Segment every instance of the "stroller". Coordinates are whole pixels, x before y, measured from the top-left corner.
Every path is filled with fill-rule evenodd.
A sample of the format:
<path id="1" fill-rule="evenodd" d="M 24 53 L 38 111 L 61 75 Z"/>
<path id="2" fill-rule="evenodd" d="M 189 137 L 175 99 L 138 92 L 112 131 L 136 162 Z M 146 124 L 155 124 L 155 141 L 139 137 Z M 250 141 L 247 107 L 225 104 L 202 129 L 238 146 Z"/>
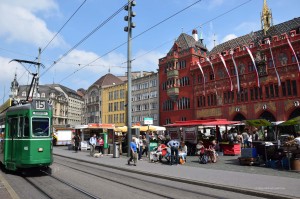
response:
<path id="1" fill-rule="evenodd" d="M 204 152 L 200 153 L 199 158 L 199 163 L 202 164 L 207 164 L 209 159 L 209 157 L 205 149 L 203 147 L 203 151 Z"/>

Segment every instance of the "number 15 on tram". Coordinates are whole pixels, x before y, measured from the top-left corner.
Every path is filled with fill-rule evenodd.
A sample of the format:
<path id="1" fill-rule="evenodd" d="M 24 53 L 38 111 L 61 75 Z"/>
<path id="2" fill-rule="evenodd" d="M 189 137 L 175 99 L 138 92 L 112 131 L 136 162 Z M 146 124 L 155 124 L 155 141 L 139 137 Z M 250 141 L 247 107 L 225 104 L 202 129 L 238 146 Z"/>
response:
<path id="1" fill-rule="evenodd" d="M 52 106 L 45 100 L 40 100 L 36 99 L 31 101 L 11 106 L 0 114 L 1 135 L 0 140 L 0 161 L 6 169 L 16 171 L 14 170 L 42 167 L 49 167 L 53 161 L 52 149 L 53 151 L 52 142 L 52 137 L 51 133 L 52 127 Z"/>

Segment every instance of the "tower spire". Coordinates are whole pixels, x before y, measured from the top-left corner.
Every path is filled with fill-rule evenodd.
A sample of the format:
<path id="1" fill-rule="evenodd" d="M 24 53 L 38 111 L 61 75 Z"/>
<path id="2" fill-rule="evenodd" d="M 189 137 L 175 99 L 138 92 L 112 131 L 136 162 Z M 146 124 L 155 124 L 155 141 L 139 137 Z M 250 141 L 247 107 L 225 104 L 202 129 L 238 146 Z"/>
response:
<path id="1" fill-rule="evenodd" d="M 267 4 L 267 0 L 264 0 L 263 5 L 263 7 L 261 15 L 261 27 L 264 32 L 264 34 L 265 36 L 268 30 L 273 24 L 272 13 L 270 9 L 269 9 Z"/>
<path id="2" fill-rule="evenodd" d="M 15 73 L 15 75 L 14 79 L 11 83 L 11 87 L 10 90 L 11 88 L 11 93 L 10 97 L 13 98 L 17 97 L 19 84 L 17 80 L 17 73 Z"/>

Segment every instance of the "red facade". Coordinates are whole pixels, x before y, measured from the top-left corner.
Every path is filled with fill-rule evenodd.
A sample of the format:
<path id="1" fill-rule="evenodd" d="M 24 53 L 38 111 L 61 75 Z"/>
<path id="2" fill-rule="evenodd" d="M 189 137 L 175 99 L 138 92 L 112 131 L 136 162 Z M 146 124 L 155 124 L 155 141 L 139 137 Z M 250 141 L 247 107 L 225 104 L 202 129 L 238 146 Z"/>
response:
<path id="1" fill-rule="evenodd" d="M 265 36 L 262 30 L 226 42 L 214 47 L 209 53 L 203 46 L 202 41 L 197 41 L 191 36 L 182 33 L 171 49 L 167 56 L 159 60 L 159 78 L 160 86 L 159 90 L 160 96 L 160 126 L 177 121 L 213 118 L 222 118 L 239 121 L 247 119 L 253 119 L 262 118 L 272 121 L 280 121 L 290 119 L 300 115 L 300 110 L 299 106 L 300 98 L 300 78 L 299 74 L 300 70 L 297 60 L 300 61 L 300 17 L 271 27 Z M 248 47 L 253 56 L 254 62 L 246 48 Z M 225 66 L 221 59 L 219 53 L 224 58 Z M 231 82 L 234 88 L 231 91 Z M 203 75 L 202 73 L 199 67 L 203 69 Z M 289 39 L 291 46 L 287 43 Z M 280 79 L 278 82 L 277 73 Z M 297 56 L 294 56 L 293 50 Z M 209 58 L 210 62 L 205 59 Z M 234 60 L 236 64 L 235 69 Z"/>

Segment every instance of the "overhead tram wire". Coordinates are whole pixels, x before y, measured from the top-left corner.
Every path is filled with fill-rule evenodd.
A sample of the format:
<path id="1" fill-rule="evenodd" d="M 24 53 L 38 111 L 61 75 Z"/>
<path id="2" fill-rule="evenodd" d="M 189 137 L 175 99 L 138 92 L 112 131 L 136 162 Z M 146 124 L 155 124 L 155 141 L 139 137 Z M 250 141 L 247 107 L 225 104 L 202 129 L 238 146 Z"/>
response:
<path id="1" fill-rule="evenodd" d="M 203 0 L 199 0 L 195 2 L 186 7 L 172 15 L 163 20 L 147 29 L 144 31 L 140 33 L 136 36 L 132 38 L 132 40 L 142 35 L 159 25 L 175 16 L 182 12 L 198 3 Z M 111 50 L 103 55 L 90 62 L 90 63 L 83 66 L 72 73 L 66 77 L 61 80 L 60 82 L 64 81 L 65 80 L 80 70 L 88 66 L 92 63 L 96 62 L 96 61 L 112 52 L 126 44 L 127 44 L 127 41 L 126 41 Z M 124 8 L 123 6 L 122 8 Z"/>
<path id="2" fill-rule="evenodd" d="M 77 72 L 95 62 L 105 56 L 119 48 L 128 43 L 127 42 L 127 41 L 114 48 L 108 52 L 92 61 L 88 64 L 84 65 L 80 68 L 75 71 L 61 80 L 60 83 L 67 79 Z M 152 29 L 157 26 L 171 18 L 195 4 L 201 1 L 202 0 L 200 0 L 179 11 L 171 16 L 153 26 L 144 31 L 136 36 L 132 38 L 132 40 Z M 249 0 L 245 2 L 236 6 L 229 10 L 207 21 L 202 24 L 203 25 L 205 25 L 212 21 L 213 21 L 231 12 L 248 3 L 252 1 L 253 0 Z M 148 54 L 154 50 L 159 48 L 164 45 L 174 40 L 170 40 L 149 51 L 131 60 L 135 60 Z M 127 61 L 123 62 L 121 63 L 127 63 Z M 199 27 L 201 26 L 198 26 L 195 28 Z"/>
<path id="3" fill-rule="evenodd" d="M 88 0 L 84 0 L 84 1 L 76 10 L 63 25 L 59 30 L 47 44 L 42 50 L 41 53 L 45 52 L 44 51 L 57 36 L 61 31 L 73 17 L 86 2 Z M 29 68 L 32 66 L 30 65 L 27 67 L 22 64 L 25 69 L 26 69 L 22 75 L 18 78 L 19 80 L 23 77 L 26 72 L 28 72 L 28 74 L 32 74 L 31 73 L 29 70 Z M 12 53 L 28 56 L 31 56 L 29 55 L 23 54 L 9 50 L 1 48 L 0 49 L 1 50 L 2 50 Z M 34 60 L 37 60 L 37 58 L 36 56 Z"/>
<path id="4" fill-rule="evenodd" d="M 221 14 L 205 22 L 199 26 L 194 27 L 197 28 L 198 28 L 211 22 L 235 10 L 248 3 L 253 0 L 249 0 L 245 2 Z M 135 60 L 142 57 L 159 48 L 163 46 L 168 43 L 172 42 L 173 40 L 174 39 L 167 41 L 162 44 L 161 44 L 158 46 L 149 51 L 148 51 L 143 54 L 138 56 L 139 57 L 137 57 L 132 60 Z M 191 32 L 194 28 L 190 30 L 185 33 Z"/>
<path id="5" fill-rule="evenodd" d="M 42 76 L 50 69 L 59 62 L 71 52 L 75 49 L 87 39 L 91 36 L 98 30 L 111 20 L 122 11 L 123 11 L 124 7 L 126 6 L 134 0 L 131 0 L 131 1 L 127 3 L 120 8 L 113 14 L 99 25 L 87 35 L 75 45 L 64 54 L 57 60 L 53 62 L 53 64 L 44 71 L 41 75 Z"/>
<path id="6" fill-rule="evenodd" d="M 57 36 L 61 31 L 73 17 L 80 9 L 86 2 L 88 0 L 84 0 L 84 2 L 82 2 L 82 3 L 76 10 L 63 25 L 59 30 L 47 44 L 42 50 L 41 53 L 45 52 L 44 51 Z"/>

